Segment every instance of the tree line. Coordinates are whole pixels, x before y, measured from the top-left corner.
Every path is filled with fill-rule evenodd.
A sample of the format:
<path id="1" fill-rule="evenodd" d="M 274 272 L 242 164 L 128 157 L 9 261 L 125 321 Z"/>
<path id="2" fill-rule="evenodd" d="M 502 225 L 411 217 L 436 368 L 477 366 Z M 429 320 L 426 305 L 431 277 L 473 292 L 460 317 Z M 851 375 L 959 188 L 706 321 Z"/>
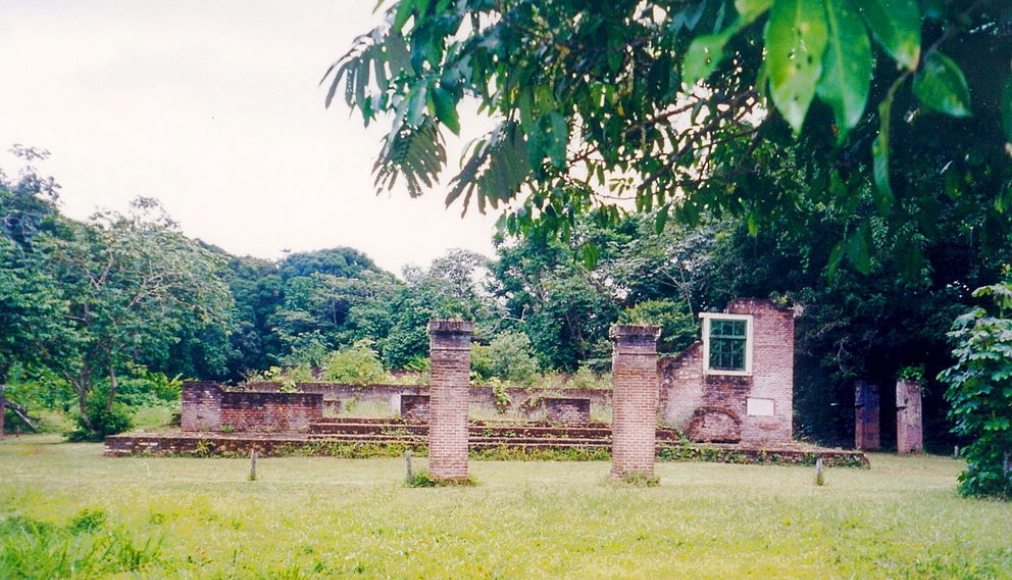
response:
<path id="1" fill-rule="evenodd" d="M 232 381 L 269 376 L 273 367 L 301 371 L 303 380 L 313 378 L 312 369 L 326 369 L 337 352 L 363 354 L 383 371 L 425 371 L 429 344 L 424 326 L 431 318 L 462 318 L 477 321 L 476 378 L 531 384 L 538 373 L 604 373 L 611 362 L 607 328 L 618 321 L 662 325 L 661 353 L 676 354 L 699 338 L 698 312 L 719 309 L 738 296 L 766 298 L 804 312 L 797 321 L 796 420 L 799 435 L 828 443 L 846 443 L 853 430 L 853 381 L 860 377 L 889 385 L 903 368 L 919 368 L 926 379 L 927 433 L 937 443 L 949 442 L 943 389 L 932 377 L 951 363 L 946 333 L 954 319 L 975 303 L 970 290 L 1001 280 L 1011 245 L 993 246 L 946 213 L 935 225 L 944 233 L 924 246 L 925 265 L 911 277 L 891 250 L 871 255 L 868 275 L 846 266 L 827 276 L 835 248 L 824 232 L 844 227 L 850 216 L 826 211 L 804 232 L 789 223 L 752 232 L 747 224 L 713 215 L 692 226 L 669 224 L 659 230 L 651 215 L 627 215 L 616 225 L 579 220 L 568 240 L 537 233 L 521 237 L 498 232 L 492 258 L 457 249 L 423 267 L 406 267 L 399 277 L 382 270 L 364 253 L 347 247 L 291 254 L 278 261 L 236 256 L 182 234 L 154 199 L 137 199 L 127 213 L 99 212 L 83 223 L 59 214 L 59 185 L 32 167 L 46 152 L 28 148 L 14 149 L 26 164 L 15 177 L 0 177 L 0 377 L 12 406 L 71 409 L 83 438 L 98 436 L 125 427 L 121 403 L 140 404 L 175 399 L 180 377 Z M 582 260 L 587 246 L 595 248 L 593 268 Z"/>

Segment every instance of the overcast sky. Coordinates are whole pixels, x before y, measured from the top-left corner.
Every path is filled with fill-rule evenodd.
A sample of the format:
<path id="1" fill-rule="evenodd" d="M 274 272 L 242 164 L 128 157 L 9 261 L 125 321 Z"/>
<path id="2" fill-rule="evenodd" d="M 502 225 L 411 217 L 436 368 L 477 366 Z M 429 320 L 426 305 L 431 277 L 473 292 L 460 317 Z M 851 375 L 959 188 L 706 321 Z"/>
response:
<path id="1" fill-rule="evenodd" d="M 0 26 L 0 150 L 16 143 L 49 149 L 53 155 L 40 169 L 63 184 L 61 207 L 67 215 L 83 220 L 98 207 L 125 210 L 130 199 L 140 195 L 159 198 L 185 232 L 235 253 L 278 259 L 283 253 L 347 245 L 362 250 L 384 268 L 397 273 L 408 263 L 424 265 L 450 248 L 463 247 L 490 255 L 494 215 L 481 216 L 475 209 L 461 220 L 459 206 L 444 210 L 440 188 L 415 201 L 403 189 L 376 197 L 370 173 L 385 126 L 363 127 L 357 113 L 352 117 L 342 102 L 325 111 L 319 81 L 327 66 L 349 48 L 353 37 L 374 27 L 380 16 L 371 13 L 376 0 L 222 1 L 81 1 L 5 0 Z M 12 174 L 17 165 L 8 155 L 1 155 L 0 166 Z M 447 153 L 454 169 L 460 155 L 451 150 Z"/>

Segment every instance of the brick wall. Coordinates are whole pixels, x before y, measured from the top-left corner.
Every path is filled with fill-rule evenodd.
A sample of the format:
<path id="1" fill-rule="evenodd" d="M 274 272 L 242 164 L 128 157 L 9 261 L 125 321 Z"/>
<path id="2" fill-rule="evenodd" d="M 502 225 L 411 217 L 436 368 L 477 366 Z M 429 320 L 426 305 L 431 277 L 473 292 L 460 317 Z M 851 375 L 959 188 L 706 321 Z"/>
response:
<path id="1" fill-rule="evenodd" d="M 300 392 L 325 394 L 327 400 L 383 402 L 389 402 L 402 395 L 429 395 L 429 386 L 423 386 L 382 384 L 362 385 L 353 385 L 334 383 L 298 383 L 297 387 Z M 607 389 L 591 389 L 567 388 L 565 389 L 552 389 L 551 393 L 566 397 L 590 399 L 592 404 L 611 405 L 611 391 Z M 491 410 L 496 410 L 495 399 L 490 386 L 471 386 L 468 392 L 470 403 Z M 544 395 L 537 389 L 516 388 L 512 387 L 506 390 L 511 399 L 511 408 L 525 408 L 532 399 L 541 399 Z M 275 392 L 281 387 L 281 383 L 273 382 L 256 382 L 242 385 L 235 389 L 256 392 Z M 398 402 L 395 407 L 400 407 Z"/>
<path id="2" fill-rule="evenodd" d="M 217 431 L 221 424 L 220 416 L 221 400 L 224 390 L 215 382 L 184 382 L 182 386 L 181 423 L 181 430 L 190 432 L 201 431 Z"/>
<path id="3" fill-rule="evenodd" d="M 224 391 L 221 401 L 220 423 L 222 427 L 229 426 L 236 432 L 308 432 L 311 424 L 323 418 L 323 395 L 318 393 L 302 393 L 236 392 Z"/>
<path id="4" fill-rule="evenodd" d="M 181 430 L 185 432 L 216 431 L 225 428 L 239 432 L 259 431 L 264 432 L 308 432 L 310 423 L 322 418 L 323 394 L 236 391 L 228 390 L 213 382 L 185 382 L 182 387 Z"/>
<path id="5" fill-rule="evenodd" d="M 923 431 L 921 385 L 918 381 L 900 380 L 896 385 L 897 425 L 897 451 L 901 454 L 918 453 L 923 452 Z"/>
<path id="6" fill-rule="evenodd" d="M 794 317 L 792 312 L 778 308 L 767 300 L 736 299 L 727 306 L 726 313 L 752 316 L 751 348 L 752 354 L 751 374 L 746 376 L 707 374 L 702 342 L 698 342 L 676 357 L 662 359 L 659 365 L 661 377 L 661 418 L 664 423 L 686 432 L 689 438 L 698 441 L 740 442 L 761 445 L 787 442 L 792 439 L 793 417 Z M 749 399 L 753 399 L 752 415 L 749 406 Z"/>
<path id="7" fill-rule="evenodd" d="M 430 395 L 409 395 L 405 394 L 400 396 L 400 415 L 401 419 L 424 422 L 428 422 L 430 415 Z"/>
<path id="8" fill-rule="evenodd" d="M 431 321 L 428 326 L 430 341 L 431 376 L 429 417 L 429 466 L 430 476 L 437 479 L 466 479 L 468 475 L 468 419 L 471 335 L 473 331 L 473 323 L 462 321 Z"/>
<path id="9" fill-rule="evenodd" d="M 580 398 L 546 398 L 542 400 L 547 413 L 547 419 L 550 423 L 570 425 L 587 425 L 590 421 L 590 399 Z"/>
<path id="10" fill-rule="evenodd" d="M 881 448 L 880 437 L 880 397 L 878 385 L 864 381 L 856 381 L 855 386 L 855 448 L 862 450 L 877 450 Z"/>
<path id="11" fill-rule="evenodd" d="M 746 398 L 751 398 L 772 401 L 773 414 L 769 416 L 751 415 L 747 412 L 747 402 L 737 397 L 735 405 L 724 405 L 739 412 L 742 419 L 741 438 L 744 443 L 779 443 L 791 441 L 793 432 L 794 315 L 792 311 L 780 309 L 769 301 L 750 299 L 736 299 L 729 304 L 726 311 L 731 314 L 748 314 L 753 316 L 753 347 L 752 383 Z"/>
<path id="12" fill-rule="evenodd" d="M 612 370 L 613 392 L 612 457 L 611 477 L 624 478 L 633 474 L 653 476 L 657 425 L 659 380 L 656 342 L 660 328 L 653 326 L 614 326 L 611 331 L 614 343 Z"/>

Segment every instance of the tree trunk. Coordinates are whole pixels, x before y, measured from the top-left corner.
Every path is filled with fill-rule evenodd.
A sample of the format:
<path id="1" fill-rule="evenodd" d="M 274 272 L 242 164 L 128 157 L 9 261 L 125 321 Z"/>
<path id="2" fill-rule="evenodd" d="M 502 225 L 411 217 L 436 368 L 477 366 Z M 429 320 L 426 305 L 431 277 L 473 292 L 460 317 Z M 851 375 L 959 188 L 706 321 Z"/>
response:
<path id="1" fill-rule="evenodd" d="M 80 411 L 82 425 L 90 431 L 92 430 L 90 418 L 88 414 L 87 403 L 87 398 L 89 390 L 87 383 L 77 379 L 71 379 L 71 382 L 78 394 L 79 411 Z"/>
<path id="2" fill-rule="evenodd" d="M 110 380 L 110 385 L 107 402 L 106 403 L 106 410 L 111 411 L 115 398 L 117 390 L 117 377 L 114 366 L 110 366 L 109 376 Z"/>

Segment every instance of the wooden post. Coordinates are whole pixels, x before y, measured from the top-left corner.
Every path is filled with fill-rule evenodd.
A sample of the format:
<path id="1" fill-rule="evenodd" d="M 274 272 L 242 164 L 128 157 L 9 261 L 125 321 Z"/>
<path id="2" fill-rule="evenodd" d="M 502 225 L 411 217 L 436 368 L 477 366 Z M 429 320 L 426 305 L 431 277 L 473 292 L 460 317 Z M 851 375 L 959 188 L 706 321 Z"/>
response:
<path id="1" fill-rule="evenodd" d="M 822 486 L 825 484 L 824 467 L 823 459 L 820 456 L 816 461 L 816 471 L 815 482 L 817 486 Z"/>
<path id="2" fill-rule="evenodd" d="M 253 448 L 250 455 L 250 468 L 249 481 L 257 481 L 257 470 L 256 472 L 257 464 L 257 451 Z"/>
<path id="3" fill-rule="evenodd" d="M 5 394 L 6 388 L 6 384 L 0 384 L 0 439 L 4 439 L 4 427 L 6 408 L 6 399 Z"/>
<path id="4" fill-rule="evenodd" d="M 413 473 L 411 460 L 412 458 L 412 454 L 410 450 L 404 451 L 404 456 L 406 464 L 406 477 L 405 481 L 410 483 L 413 478 Z"/>

